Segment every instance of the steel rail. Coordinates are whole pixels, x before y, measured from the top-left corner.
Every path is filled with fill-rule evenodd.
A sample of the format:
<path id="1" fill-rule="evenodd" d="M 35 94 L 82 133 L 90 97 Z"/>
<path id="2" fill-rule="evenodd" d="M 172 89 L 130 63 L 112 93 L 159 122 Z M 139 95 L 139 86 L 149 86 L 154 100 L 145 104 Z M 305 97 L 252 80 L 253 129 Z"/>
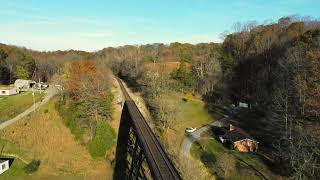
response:
<path id="1" fill-rule="evenodd" d="M 123 93 L 125 100 L 125 104 L 128 108 L 134 126 L 137 133 L 138 138 L 141 143 L 142 148 L 145 153 L 147 162 L 149 166 L 151 172 L 154 179 L 161 179 L 166 180 L 177 179 L 181 179 L 177 170 L 172 163 L 161 145 L 148 125 L 143 116 L 125 88 L 121 80 L 117 78 L 117 80 Z"/>

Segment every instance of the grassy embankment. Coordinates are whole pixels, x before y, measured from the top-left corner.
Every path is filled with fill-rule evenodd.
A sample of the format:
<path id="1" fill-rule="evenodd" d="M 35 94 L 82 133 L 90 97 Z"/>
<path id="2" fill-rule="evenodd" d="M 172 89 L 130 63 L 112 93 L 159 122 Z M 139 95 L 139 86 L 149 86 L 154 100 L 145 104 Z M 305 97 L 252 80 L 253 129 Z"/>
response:
<path id="1" fill-rule="evenodd" d="M 1 131 L 1 148 L 4 144 L 3 152 L 3 156 L 10 157 L 9 154 L 17 156 L 27 162 L 25 163 L 17 158 L 16 157 L 10 169 L 0 176 L 1 178 L 8 179 L 93 179 L 111 179 L 113 170 L 108 160 L 102 159 L 93 159 L 89 153 L 87 148 L 79 143 L 71 132 L 65 125 L 55 107 L 55 99 L 50 102 L 39 109 L 36 113 L 32 113 L 27 117 Z M 33 160 L 40 160 L 40 165 L 37 171 L 30 174 L 25 170 L 26 165 Z"/>
<path id="2" fill-rule="evenodd" d="M 88 132 L 89 134 L 88 129 L 83 128 L 78 126 L 76 122 L 77 116 L 77 114 L 76 110 L 72 105 L 68 105 L 68 102 L 64 105 L 61 104 L 57 106 L 57 108 L 65 124 L 70 130 L 77 140 L 86 146 L 90 154 L 93 158 L 102 158 L 106 156 L 106 154 L 111 154 L 113 149 L 112 148 L 114 145 L 116 141 L 116 135 L 115 130 L 111 127 L 109 123 L 105 121 L 99 121 L 97 124 L 96 130 L 94 138 L 90 141 L 87 140 Z"/>
<path id="3" fill-rule="evenodd" d="M 10 119 L 16 116 L 32 106 L 33 105 L 33 101 L 32 92 L 23 92 L 21 93 L 16 95 L 10 96 L 0 96 L 0 123 Z M 40 101 L 45 95 L 45 93 L 39 94 L 41 93 L 35 93 L 35 98 L 36 102 Z"/>

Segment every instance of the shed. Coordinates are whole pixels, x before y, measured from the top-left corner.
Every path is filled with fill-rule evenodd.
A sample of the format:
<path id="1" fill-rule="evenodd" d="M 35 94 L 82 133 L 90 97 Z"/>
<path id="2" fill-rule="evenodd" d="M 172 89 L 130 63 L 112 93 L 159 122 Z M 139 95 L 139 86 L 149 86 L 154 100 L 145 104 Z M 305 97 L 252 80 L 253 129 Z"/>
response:
<path id="1" fill-rule="evenodd" d="M 35 81 L 31 80 L 17 79 L 14 84 L 15 86 L 16 87 L 22 90 L 27 90 L 33 87 L 36 83 Z"/>
<path id="2" fill-rule="evenodd" d="M 9 169 L 9 160 L 4 160 L 0 159 L 0 174 L 1 174 Z"/>

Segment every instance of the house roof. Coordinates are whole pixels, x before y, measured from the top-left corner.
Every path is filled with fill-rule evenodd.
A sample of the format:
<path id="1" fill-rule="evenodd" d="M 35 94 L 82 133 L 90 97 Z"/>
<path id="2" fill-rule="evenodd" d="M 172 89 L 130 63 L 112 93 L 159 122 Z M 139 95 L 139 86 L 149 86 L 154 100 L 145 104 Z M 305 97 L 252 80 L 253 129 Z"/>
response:
<path id="1" fill-rule="evenodd" d="M 258 142 L 258 141 L 253 138 L 248 134 L 242 130 L 240 129 L 234 129 L 236 130 L 228 131 L 226 134 L 227 137 L 233 142 L 242 141 L 240 140 L 250 139 L 250 140 Z"/>
<path id="2" fill-rule="evenodd" d="M 9 160 L 0 159 L 0 164 L 4 162 L 9 161 Z"/>
<path id="3" fill-rule="evenodd" d="M 20 79 L 16 79 L 15 81 L 15 85 L 17 83 L 37 83 L 35 81 L 31 80 Z"/>

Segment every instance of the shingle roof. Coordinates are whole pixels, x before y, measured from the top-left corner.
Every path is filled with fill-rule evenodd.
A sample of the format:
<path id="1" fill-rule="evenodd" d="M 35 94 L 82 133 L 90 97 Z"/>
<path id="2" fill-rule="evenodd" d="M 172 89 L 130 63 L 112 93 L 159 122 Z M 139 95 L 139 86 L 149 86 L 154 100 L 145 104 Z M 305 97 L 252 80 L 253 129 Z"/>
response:
<path id="1" fill-rule="evenodd" d="M 230 131 L 227 132 L 226 135 L 232 142 L 241 141 L 239 140 L 249 139 L 255 141 L 257 141 L 248 134 L 242 130 L 237 128 L 237 129 Z"/>
<path id="2" fill-rule="evenodd" d="M 7 161 L 9 160 L 6 160 L 0 159 L 0 163 L 2 163 Z"/>
<path id="3" fill-rule="evenodd" d="M 244 135 L 234 130 L 235 131 L 230 131 L 226 133 L 226 136 L 233 142 L 237 141 L 248 138 Z"/>

